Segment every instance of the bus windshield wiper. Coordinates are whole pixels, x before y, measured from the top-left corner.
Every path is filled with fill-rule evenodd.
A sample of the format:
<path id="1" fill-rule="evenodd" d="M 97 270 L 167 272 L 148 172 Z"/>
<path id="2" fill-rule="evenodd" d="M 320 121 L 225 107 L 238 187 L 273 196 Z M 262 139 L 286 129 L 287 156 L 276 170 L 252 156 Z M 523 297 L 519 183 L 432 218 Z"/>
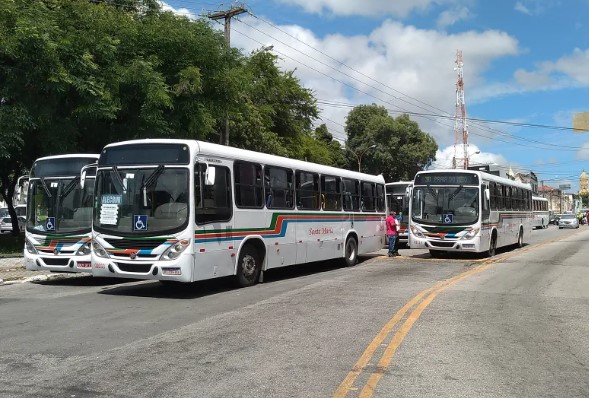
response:
<path id="1" fill-rule="evenodd" d="M 463 185 L 460 185 L 449 197 L 449 201 L 453 199 L 454 199 L 459 192 L 463 189 Z"/>
<path id="2" fill-rule="evenodd" d="M 117 166 L 112 166 L 112 170 L 115 176 L 114 180 L 115 179 L 118 182 L 121 187 L 123 191 L 123 193 L 126 193 L 126 188 L 124 184 L 123 180 L 120 175 L 118 170 Z"/>
<path id="3" fill-rule="evenodd" d="M 60 199 L 62 200 L 72 192 L 80 178 L 81 177 L 77 176 L 65 187 L 64 187 L 60 195 Z"/>
<path id="4" fill-rule="evenodd" d="M 52 198 L 52 195 L 45 181 L 45 178 L 43 177 L 41 177 L 40 180 L 42 186 L 46 193 L 49 198 Z"/>
<path id="5" fill-rule="evenodd" d="M 163 165 L 159 165 L 149 176 L 145 181 L 143 181 L 140 188 L 143 194 L 143 203 L 144 207 L 148 207 L 147 198 L 147 189 L 153 185 L 157 180 L 158 177 L 163 173 L 165 166 Z"/>

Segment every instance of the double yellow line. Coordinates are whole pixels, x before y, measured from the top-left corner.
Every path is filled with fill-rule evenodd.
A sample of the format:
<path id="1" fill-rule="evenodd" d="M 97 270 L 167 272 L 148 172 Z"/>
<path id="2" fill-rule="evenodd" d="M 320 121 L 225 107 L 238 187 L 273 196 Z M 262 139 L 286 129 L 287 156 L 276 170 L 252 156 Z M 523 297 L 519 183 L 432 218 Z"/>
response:
<path id="1" fill-rule="evenodd" d="M 437 283 L 433 286 L 419 293 L 408 302 L 388 321 L 369 345 L 355 364 L 353 368 L 341 383 L 333 395 L 333 398 L 344 398 L 350 391 L 359 389 L 353 386 L 359 376 L 365 372 L 376 351 L 393 331 L 397 324 L 402 321 L 408 312 L 413 309 L 395 333 L 385 349 L 375 368 L 371 372 L 359 395 L 360 398 L 368 398 L 372 396 L 378 383 L 389 366 L 398 348 L 422 313 L 440 293 L 462 280 L 485 270 L 497 262 L 519 255 L 532 249 L 557 241 L 558 240 L 548 240 L 535 245 L 531 245 L 513 252 L 487 259 L 481 264 L 446 280 Z"/>

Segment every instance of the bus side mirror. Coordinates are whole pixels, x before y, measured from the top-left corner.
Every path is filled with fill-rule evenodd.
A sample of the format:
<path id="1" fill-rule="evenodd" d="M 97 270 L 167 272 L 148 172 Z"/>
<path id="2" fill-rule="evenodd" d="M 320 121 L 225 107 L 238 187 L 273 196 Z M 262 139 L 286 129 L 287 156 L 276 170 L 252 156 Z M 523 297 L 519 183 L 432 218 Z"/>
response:
<path id="1" fill-rule="evenodd" d="M 83 190 L 84 188 L 86 177 L 86 170 L 82 169 L 81 173 L 80 182 L 80 186 Z"/>
<path id="2" fill-rule="evenodd" d="M 94 164 L 89 164 L 82 167 L 80 177 L 80 185 L 81 189 L 84 189 L 86 179 L 87 175 L 87 171 L 91 168 L 93 168 L 97 167 L 97 163 L 92 163 Z"/>
<path id="3" fill-rule="evenodd" d="M 213 166 L 208 166 L 205 172 L 205 185 L 210 186 L 214 185 L 215 181 L 216 168 Z"/>
<path id="4" fill-rule="evenodd" d="M 484 192 L 485 198 L 488 202 L 490 199 L 490 191 L 489 189 L 485 189 Z"/>

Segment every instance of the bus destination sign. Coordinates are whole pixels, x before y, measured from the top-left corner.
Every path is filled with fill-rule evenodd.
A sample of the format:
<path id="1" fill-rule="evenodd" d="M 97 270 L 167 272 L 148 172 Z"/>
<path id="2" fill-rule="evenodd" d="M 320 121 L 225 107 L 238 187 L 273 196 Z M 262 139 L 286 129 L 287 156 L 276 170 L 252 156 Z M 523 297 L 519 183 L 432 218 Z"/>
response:
<path id="1" fill-rule="evenodd" d="M 449 172 L 445 173 L 426 173 L 418 174 L 415 179 L 415 185 L 479 185 L 479 180 L 477 174 L 471 173 L 458 173 Z"/>

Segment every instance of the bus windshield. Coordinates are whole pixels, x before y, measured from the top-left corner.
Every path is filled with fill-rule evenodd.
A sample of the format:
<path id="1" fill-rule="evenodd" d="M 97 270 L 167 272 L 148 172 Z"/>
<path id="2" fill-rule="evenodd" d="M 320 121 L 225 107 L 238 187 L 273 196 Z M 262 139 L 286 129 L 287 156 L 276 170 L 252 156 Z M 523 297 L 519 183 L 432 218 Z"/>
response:
<path id="1" fill-rule="evenodd" d="M 186 226 L 188 221 L 188 168 L 159 166 L 146 168 L 129 168 L 119 169 L 115 166 L 98 170 L 96 178 L 96 196 L 94 212 L 94 228 L 106 233 L 121 234 L 152 234 L 171 233 L 179 230 Z"/>
<path id="2" fill-rule="evenodd" d="M 479 191 L 478 187 L 465 187 L 461 185 L 460 186 L 442 187 L 436 187 L 424 186 L 414 188 L 412 200 L 412 219 L 417 222 L 428 224 L 472 224 L 478 221 L 479 215 Z"/>
<path id="3" fill-rule="evenodd" d="M 82 233 L 91 230 L 93 194 L 94 188 L 93 184 L 88 184 L 82 189 L 79 182 L 79 177 L 63 178 L 42 178 L 30 180 L 29 193 L 30 197 L 28 205 L 27 229 L 34 233 L 49 234 Z"/>

